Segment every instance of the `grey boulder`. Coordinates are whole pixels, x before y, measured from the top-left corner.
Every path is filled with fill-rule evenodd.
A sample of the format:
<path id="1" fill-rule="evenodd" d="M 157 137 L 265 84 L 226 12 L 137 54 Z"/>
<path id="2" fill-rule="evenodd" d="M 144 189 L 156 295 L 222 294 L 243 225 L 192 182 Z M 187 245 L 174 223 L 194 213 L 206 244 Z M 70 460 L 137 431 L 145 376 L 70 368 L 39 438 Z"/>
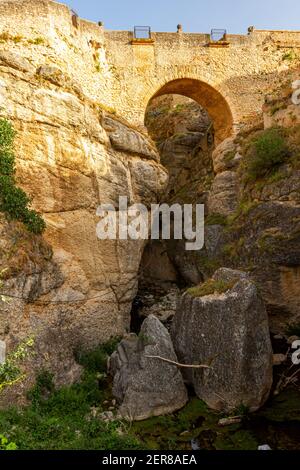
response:
<path id="1" fill-rule="evenodd" d="M 188 399 L 187 393 L 181 373 L 177 366 L 156 358 L 150 358 L 146 356 L 159 356 L 169 360 L 177 362 L 177 360 L 168 331 L 154 315 L 150 315 L 144 320 L 139 336 L 132 334 L 122 340 L 117 349 L 109 359 L 109 371 L 113 377 L 113 393 L 119 405 L 119 416 L 129 420 L 143 420 L 151 417 L 171 413 L 183 407 Z"/>
<path id="2" fill-rule="evenodd" d="M 272 382 L 272 350 L 269 332 L 268 319 L 264 303 L 255 285 L 246 273 L 221 267 L 213 277 L 212 285 L 222 286 L 221 293 L 214 292 L 201 297 L 196 294 L 187 292 L 180 299 L 172 325 L 171 334 L 175 350 L 180 362 L 187 364 L 205 364 L 211 367 L 207 369 L 189 369 L 185 372 L 186 380 L 192 384 L 198 397 L 203 400 L 213 409 L 231 412 L 242 405 L 251 411 L 255 411 L 263 405 L 270 393 Z"/>

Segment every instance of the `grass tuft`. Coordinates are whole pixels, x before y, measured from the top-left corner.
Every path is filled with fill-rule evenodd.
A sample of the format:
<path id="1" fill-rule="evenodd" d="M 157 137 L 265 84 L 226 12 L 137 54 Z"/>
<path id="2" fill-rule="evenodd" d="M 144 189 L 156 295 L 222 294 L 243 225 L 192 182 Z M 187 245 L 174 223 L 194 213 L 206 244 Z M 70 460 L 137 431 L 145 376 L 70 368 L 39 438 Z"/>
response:
<path id="1" fill-rule="evenodd" d="M 218 280 L 210 279 L 198 286 L 190 288 L 187 291 L 188 294 L 194 297 L 201 297 L 213 294 L 221 294 L 233 288 L 237 281 L 227 282 L 220 280 Z"/>

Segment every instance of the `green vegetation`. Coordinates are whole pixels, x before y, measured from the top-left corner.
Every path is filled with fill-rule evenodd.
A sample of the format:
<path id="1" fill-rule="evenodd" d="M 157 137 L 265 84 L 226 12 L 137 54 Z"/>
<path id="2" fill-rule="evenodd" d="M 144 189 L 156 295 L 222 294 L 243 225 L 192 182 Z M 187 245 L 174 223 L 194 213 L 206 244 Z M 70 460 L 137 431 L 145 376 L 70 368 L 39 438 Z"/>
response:
<path id="1" fill-rule="evenodd" d="M 14 42 L 16 44 L 20 42 L 23 38 L 22 36 L 18 35 L 13 36 L 9 33 L 5 31 L 0 34 L 0 42 L 2 43 L 10 40 Z"/>
<path id="2" fill-rule="evenodd" d="M 223 248 L 223 254 L 231 259 L 231 262 L 235 262 L 238 263 L 240 259 L 240 255 L 239 257 L 240 251 L 244 248 L 245 242 L 245 237 L 242 236 L 233 242 L 225 244 Z"/>
<path id="3" fill-rule="evenodd" d="M 169 110 L 169 113 L 179 114 L 180 113 L 184 110 L 189 108 L 190 103 L 181 103 L 183 104 L 178 104 L 173 108 Z"/>
<path id="4" fill-rule="evenodd" d="M 215 293 L 220 294 L 225 292 L 233 288 L 233 287 L 236 283 L 236 281 L 232 282 L 227 282 L 219 280 L 210 279 L 196 287 L 189 288 L 187 291 L 191 296 L 196 297 L 200 297 L 213 294 Z"/>
<path id="5" fill-rule="evenodd" d="M 13 442 L 9 442 L 7 438 L 1 434 L 0 435 L 0 450 L 17 450 L 17 447 L 15 443 Z"/>
<path id="6" fill-rule="evenodd" d="M 290 154 L 285 137 L 283 129 L 277 128 L 271 128 L 259 133 L 255 138 L 253 138 L 247 150 L 244 162 L 245 177 L 246 181 L 254 181 L 275 172 L 281 164 L 286 161 Z"/>
<path id="7" fill-rule="evenodd" d="M 5 434 L 6 438 L 16 443 L 18 449 L 50 450 L 77 449 L 84 449 L 89 450 L 93 449 L 114 450 L 137 449 L 142 448 L 141 444 L 135 436 L 128 434 L 126 425 L 117 420 L 110 422 L 105 422 L 91 412 L 93 408 L 102 411 L 101 403 L 110 397 L 110 386 L 105 374 L 108 355 L 114 350 L 117 341 L 112 341 L 107 344 L 98 348 L 94 351 L 89 353 L 77 353 L 78 360 L 84 368 L 81 382 L 70 386 L 66 386 L 59 389 L 55 388 L 52 375 L 46 371 L 41 372 L 37 378 L 35 385 L 28 395 L 31 402 L 29 406 L 19 409 L 13 407 L 6 410 L 0 410 L 0 433 Z"/>
<path id="8" fill-rule="evenodd" d="M 266 185 L 270 185 L 278 182 L 281 181 L 287 176 L 285 172 L 282 171 L 281 172 L 279 168 L 278 171 L 271 174 L 267 177 L 263 179 L 257 181 L 255 185 L 255 188 L 259 190 L 262 190 Z"/>
<path id="9" fill-rule="evenodd" d="M 20 365 L 30 354 L 35 341 L 31 338 L 30 338 L 20 344 L 15 351 L 8 355 L 5 362 L 0 365 L 0 393 L 5 388 L 13 385 L 19 382 L 25 378 L 25 374 L 20 370 Z"/>
<path id="10" fill-rule="evenodd" d="M 296 59 L 297 59 L 297 53 L 296 55 L 295 51 L 291 50 L 290 51 L 284 54 L 282 58 L 283 61 L 292 61 Z"/>
<path id="11" fill-rule="evenodd" d="M 106 375 L 107 358 L 115 348 L 119 340 L 113 340 L 89 353 L 77 352 L 76 356 L 78 361 L 83 367 L 82 379 L 79 383 L 57 389 L 54 384 L 52 374 L 43 370 L 37 377 L 36 384 L 28 394 L 29 405 L 20 409 L 13 407 L 0 411 L 0 450 L 65 450 L 69 449 L 100 450 L 152 449 L 156 450 L 191 450 L 191 440 L 195 439 L 201 449 L 255 450 L 260 442 L 268 442 L 272 448 L 295 448 L 297 435 L 290 444 L 286 442 L 284 431 L 280 433 L 282 421 L 295 419 L 299 414 L 299 392 L 293 391 L 288 404 L 282 402 L 281 395 L 274 400 L 274 408 L 270 404 L 256 414 L 248 414 L 248 410 L 242 406 L 233 413 L 242 417 L 242 422 L 222 427 L 218 424 L 220 419 L 226 415 L 209 410 L 205 403 L 195 397 L 191 398 L 186 406 L 174 414 L 152 418 L 140 422 L 126 423 L 116 419 L 108 422 L 101 419 L 100 413 L 105 410 L 112 397 L 110 380 Z M 271 439 L 270 428 L 276 439 L 276 443 Z M 266 421 L 266 430 L 260 425 Z"/>
<path id="12" fill-rule="evenodd" d="M 286 233 L 283 233 L 280 229 L 276 228 L 270 228 L 262 232 L 259 238 L 256 243 L 260 251 L 264 252 L 273 253 L 278 249 L 279 249 L 282 244 L 282 242 L 289 240 L 290 235 Z"/>
<path id="13" fill-rule="evenodd" d="M 210 214 L 206 217 L 205 222 L 206 225 L 219 225 L 226 226 L 227 224 L 227 217 L 224 215 L 217 213 L 213 213 L 211 214 Z"/>
<path id="14" fill-rule="evenodd" d="M 10 122 L 5 119 L 0 119 L 0 211 L 5 213 L 8 219 L 14 219 L 23 222 L 29 231 L 38 234 L 42 233 L 45 228 L 45 221 L 33 210 L 29 209 L 30 199 L 22 189 L 16 186 L 15 175 L 15 160 L 13 144 L 15 136 L 15 132 Z"/>
<path id="15" fill-rule="evenodd" d="M 29 44 L 38 45 L 44 45 L 45 43 L 45 39 L 42 37 L 37 37 L 33 39 L 29 39 L 28 42 Z"/>
<path id="16" fill-rule="evenodd" d="M 211 276 L 220 266 L 221 268 L 221 263 L 217 256 L 211 257 L 202 253 L 200 253 L 200 255 L 198 259 L 198 265 L 201 272 L 205 272 L 206 274 Z"/>
<path id="17" fill-rule="evenodd" d="M 296 324 L 292 324 L 287 328 L 286 333 L 289 336 L 299 336 L 300 338 L 300 323 Z"/>
<path id="18" fill-rule="evenodd" d="M 243 217 L 248 216 L 251 211 L 259 205 L 259 203 L 250 199 L 244 199 L 240 201 L 236 210 L 233 214 L 227 217 L 227 223 L 228 229 L 229 231 L 236 230 L 236 227 L 234 223 L 241 217 Z"/>
<path id="19" fill-rule="evenodd" d="M 262 408 L 257 414 L 267 419 L 272 422 L 297 422 L 298 430 L 299 432 L 300 415 L 300 411 L 299 390 L 295 387 L 289 387 L 284 390 L 278 395 L 272 398 L 265 408 Z M 295 435 L 295 439 L 298 437 Z"/>
<path id="20" fill-rule="evenodd" d="M 228 152 L 224 155 L 224 160 L 227 164 L 228 163 L 234 159 L 236 154 L 236 152 L 237 151 L 233 150 Z"/>
<path id="21" fill-rule="evenodd" d="M 221 415 L 208 409 L 204 402 L 194 397 L 189 402 L 183 409 L 172 415 L 151 418 L 146 421 L 133 423 L 131 430 L 134 433 L 142 440 L 147 449 L 158 450 L 191 450 L 191 439 L 196 440 L 200 449 L 219 450 L 253 450 L 257 449 L 258 444 L 255 438 L 250 431 L 241 429 L 242 424 L 235 424 L 221 428 L 218 424 Z"/>

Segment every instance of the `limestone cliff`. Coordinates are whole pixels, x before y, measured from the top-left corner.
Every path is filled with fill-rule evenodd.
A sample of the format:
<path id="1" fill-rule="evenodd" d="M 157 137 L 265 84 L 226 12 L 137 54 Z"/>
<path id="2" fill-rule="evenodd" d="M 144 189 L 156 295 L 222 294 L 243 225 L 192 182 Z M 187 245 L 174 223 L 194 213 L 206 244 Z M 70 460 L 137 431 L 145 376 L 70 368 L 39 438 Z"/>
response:
<path id="1" fill-rule="evenodd" d="M 247 268 L 260 287 L 267 303 L 271 327 L 274 332 L 286 332 L 289 327 L 299 323 L 300 313 L 299 295 L 300 291 L 299 275 L 300 257 L 299 223 L 300 217 L 299 141 L 300 133 L 299 106 L 293 104 L 291 99 L 292 91 L 289 80 L 272 96 L 267 97 L 264 109 L 264 126 L 252 129 L 224 142 L 214 151 L 213 158 L 216 175 L 211 190 L 208 202 L 210 230 L 214 229 L 218 231 L 219 242 L 213 254 L 208 252 L 203 253 L 202 263 L 205 271 L 211 269 L 214 262 Z"/>
<path id="2" fill-rule="evenodd" d="M 66 359 L 76 347 L 90 348 L 114 336 L 122 335 L 129 326 L 131 303 L 136 293 L 138 271 L 144 242 L 128 241 L 99 241 L 96 236 L 96 209 L 100 203 L 117 203 L 119 195 L 128 196 L 129 203 L 142 202 L 147 205 L 156 201 L 167 180 L 167 173 L 159 163 L 159 156 L 150 139 L 84 96 L 68 76 L 59 69 L 42 64 L 37 68 L 16 54 L 1 50 L 0 55 L 0 83 L 5 95 L 0 115 L 9 119 L 17 131 L 15 151 L 17 159 L 17 182 L 32 197 L 33 207 L 43 215 L 47 225 L 44 239 L 26 234 L 20 225 L 1 220 L 1 268 L 8 268 L 3 289 L 11 297 L 8 303 L 1 305 L 0 322 L 0 336 L 9 346 L 30 334 L 35 334 L 38 356 L 33 360 L 37 366 L 51 368 L 60 382 L 72 380 L 78 371 L 69 368 Z"/>

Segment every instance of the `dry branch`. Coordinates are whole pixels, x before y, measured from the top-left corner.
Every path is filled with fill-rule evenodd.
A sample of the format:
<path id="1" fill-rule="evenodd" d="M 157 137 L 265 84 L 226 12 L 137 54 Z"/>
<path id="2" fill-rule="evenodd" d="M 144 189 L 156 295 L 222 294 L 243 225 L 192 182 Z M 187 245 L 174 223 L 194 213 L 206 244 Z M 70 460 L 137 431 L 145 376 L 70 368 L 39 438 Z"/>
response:
<path id="1" fill-rule="evenodd" d="M 149 358 L 158 359 L 168 363 L 176 365 L 177 367 L 184 368 L 192 368 L 199 369 L 203 368 L 204 369 L 208 369 L 212 367 L 209 365 L 191 365 L 183 364 L 164 358 L 159 356 L 149 355 L 145 355 L 145 357 Z"/>

